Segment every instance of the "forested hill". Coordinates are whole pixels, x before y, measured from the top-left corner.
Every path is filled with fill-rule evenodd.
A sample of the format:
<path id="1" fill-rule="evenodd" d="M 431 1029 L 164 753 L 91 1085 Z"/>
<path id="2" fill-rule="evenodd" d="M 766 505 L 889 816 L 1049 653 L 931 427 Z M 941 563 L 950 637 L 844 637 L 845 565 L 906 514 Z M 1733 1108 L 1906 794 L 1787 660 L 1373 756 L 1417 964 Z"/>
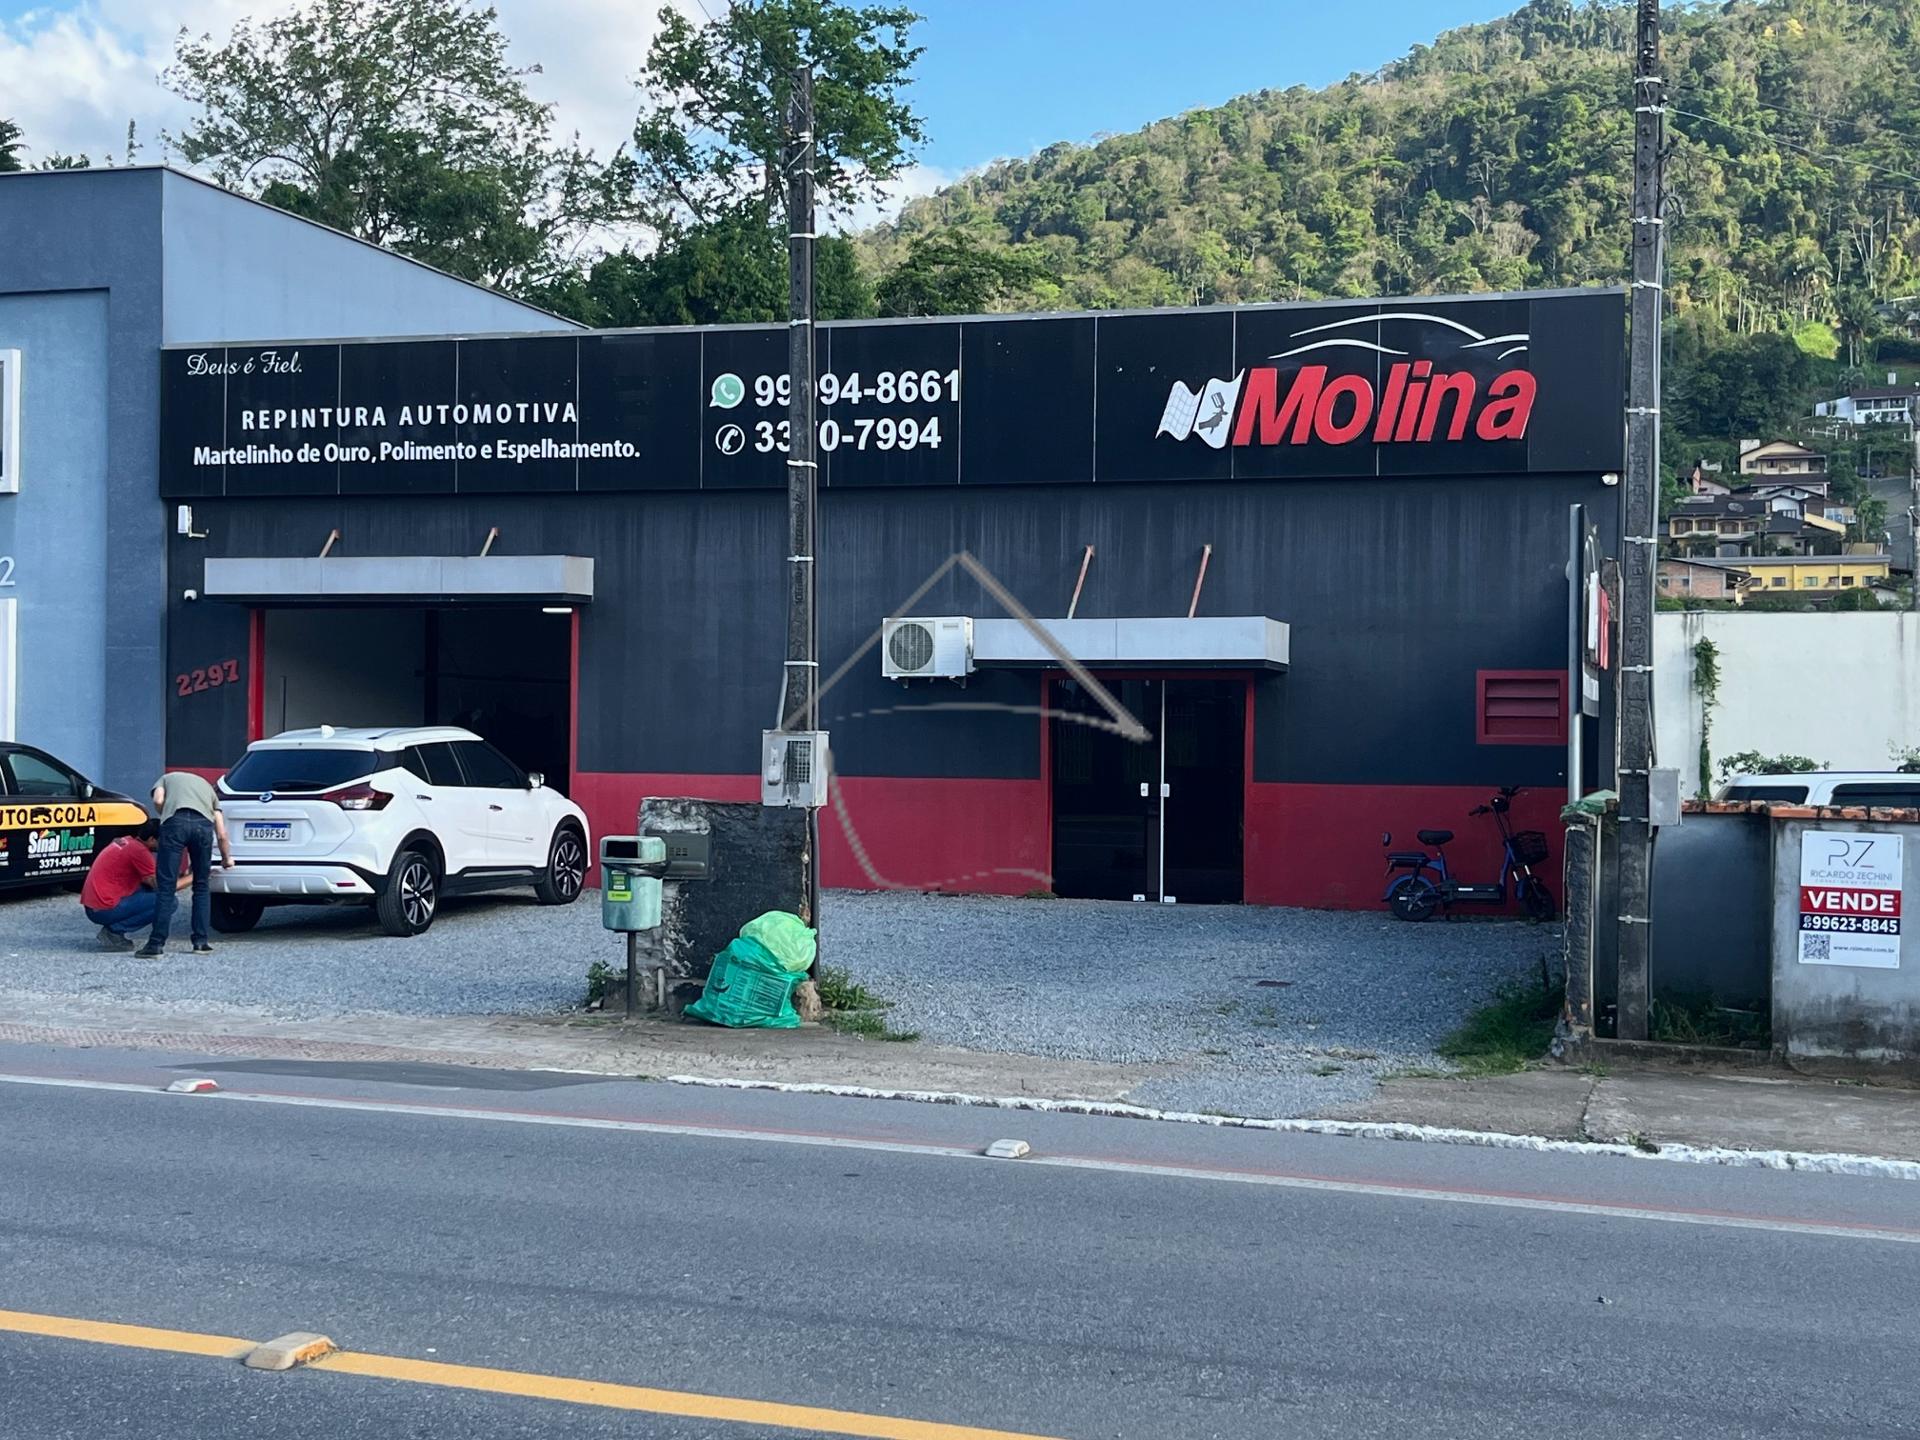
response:
<path id="1" fill-rule="evenodd" d="M 936 239 L 950 247 L 955 233 L 1008 263 L 996 308 L 1145 306 L 1589 284 L 1623 277 L 1628 237 L 1630 4 L 1535 0 L 1504 19 L 1451 32 L 1379 72 L 1323 89 L 1265 90 L 1085 146 L 1058 143 L 1029 158 L 1001 162 L 907 208 L 898 222 L 862 237 L 871 273 L 884 274 Z M 1736 335 L 1795 332 L 1842 353 L 1870 325 L 1874 300 L 1920 291 L 1920 68 L 1920 0 L 1734 0 L 1669 11 L 1666 68 L 1671 90 L 1670 298 L 1676 310 Z"/>

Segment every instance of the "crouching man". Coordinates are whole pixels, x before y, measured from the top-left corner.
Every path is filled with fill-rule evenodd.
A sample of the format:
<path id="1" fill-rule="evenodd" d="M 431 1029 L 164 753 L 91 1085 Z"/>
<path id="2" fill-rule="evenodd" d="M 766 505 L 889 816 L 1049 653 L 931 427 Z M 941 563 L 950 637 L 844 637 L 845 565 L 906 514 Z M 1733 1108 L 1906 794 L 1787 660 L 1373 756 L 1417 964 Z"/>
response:
<path id="1" fill-rule="evenodd" d="M 150 818 L 133 834 L 116 839 L 97 856 L 86 878 L 80 901 L 89 920 L 99 925 L 98 940 L 104 948 L 125 951 L 133 948 L 132 934 L 150 927 L 156 914 L 156 855 L 159 845 L 159 824 Z M 183 888 L 192 883 L 192 873 L 180 874 L 176 888 Z"/>

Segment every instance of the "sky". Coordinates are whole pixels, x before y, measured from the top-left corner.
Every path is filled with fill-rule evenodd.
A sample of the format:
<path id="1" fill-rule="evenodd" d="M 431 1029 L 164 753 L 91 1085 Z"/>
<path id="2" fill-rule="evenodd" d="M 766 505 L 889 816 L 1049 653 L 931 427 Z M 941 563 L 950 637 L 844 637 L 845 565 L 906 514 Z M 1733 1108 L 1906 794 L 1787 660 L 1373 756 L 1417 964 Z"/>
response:
<path id="1" fill-rule="evenodd" d="M 1086 141 L 1258 89 L 1328 85 L 1355 71 L 1370 71 L 1449 28 L 1508 13 L 1520 0 L 1247 0 L 1231 5 L 1182 6 L 1161 0 L 908 0 L 926 17 L 915 38 L 926 47 L 909 96 L 925 122 L 929 142 L 893 190 L 890 206 L 855 218 L 862 222 L 996 158 L 1023 156 L 1057 140 Z M 53 152 L 121 155 L 129 118 L 139 126 L 142 162 L 161 160 L 160 131 L 181 125 L 187 111 L 156 80 L 180 28 L 223 35 L 235 19 L 291 9 L 288 0 L 0 0 L 0 112 L 25 130 L 29 162 Z M 542 65 L 529 88 L 555 105 L 558 125 L 604 152 L 627 136 L 638 103 L 632 82 L 653 31 L 660 0 L 493 0 L 517 61 Z M 726 0 L 669 0 L 695 18 Z"/>

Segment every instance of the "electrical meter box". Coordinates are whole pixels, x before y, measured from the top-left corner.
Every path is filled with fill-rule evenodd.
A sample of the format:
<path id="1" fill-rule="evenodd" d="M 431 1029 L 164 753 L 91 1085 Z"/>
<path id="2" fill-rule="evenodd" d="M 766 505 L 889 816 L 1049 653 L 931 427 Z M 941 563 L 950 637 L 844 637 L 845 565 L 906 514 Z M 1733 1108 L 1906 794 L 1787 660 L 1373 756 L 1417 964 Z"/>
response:
<path id="1" fill-rule="evenodd" d="M 666 841 L 652 836 L 602 836 L 600 850 L 602 877 L 602 919 L 605 930 L 630 933 L 658 928 L 662 919 L 663 876 L 668 866 Z"/>
<path id="2" fill-rule="evenodd" d="M 763 731 L 762 762 L 762 805 L 774 807 L 820 808 L 827 804 L 829 764 L 827 731 Z"/>

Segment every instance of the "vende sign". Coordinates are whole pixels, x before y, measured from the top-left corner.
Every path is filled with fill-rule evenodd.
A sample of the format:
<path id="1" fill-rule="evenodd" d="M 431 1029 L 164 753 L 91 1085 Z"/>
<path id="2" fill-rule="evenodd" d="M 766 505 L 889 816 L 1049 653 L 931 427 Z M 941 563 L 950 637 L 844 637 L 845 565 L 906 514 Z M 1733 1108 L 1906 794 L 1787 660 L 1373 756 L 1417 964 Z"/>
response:
<path id="1" fill-rule="evenodd" d="M 1798 959 L 1799 963 L 1899 969 L 1903 899 L 1903 840 L 1900 835 L 1809 830 L 1802 838 L 1799 910 Z"/>

